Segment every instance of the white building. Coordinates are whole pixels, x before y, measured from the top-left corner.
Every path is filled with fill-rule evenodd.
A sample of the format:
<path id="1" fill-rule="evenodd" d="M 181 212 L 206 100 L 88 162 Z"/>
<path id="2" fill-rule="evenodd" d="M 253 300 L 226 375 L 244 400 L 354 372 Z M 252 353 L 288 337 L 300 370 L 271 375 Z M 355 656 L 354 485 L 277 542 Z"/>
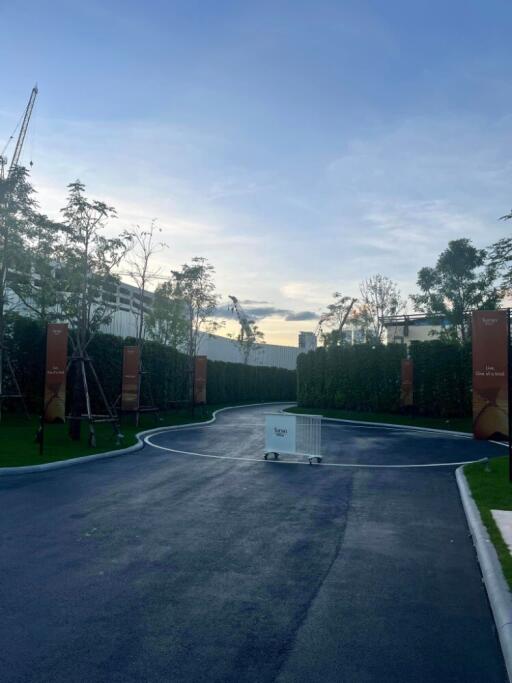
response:
<path id="1" fill-rule="evenodd" d="M 137 321 L 141 303 L 141 297 L 138 288 L 125 283 L 120 283 L 114 291 L 108 293 L 109 300 L 115 308 L 111 322 L 101 328 L 103 332 L 121 337 L 135 337 L 137 333 Z M 264 344 L 259 344 L 252 350 L 248 361 L 248 365 L 279 367 L 294 370 L 296 366 L 297 358 L 302 349 L 282 345 Z M 199 345 L 198 354 L 207 356 L 211 360 L 240 363 L 244 360 L 238 344 L 234 340 L 221 336 L 202 333 Z M 18 313 L 30 315 L 28 310 L 10 291 L 9 296 L 11 302 L 16 304 L 15 308 Z M 147 292 L 144 296 L 143 304 L 145 313 L 149 313 L 153 300 L 153 293 Z"/>
<path id="2" fill-rule="evenodd" d="M 413 314 L 407 315 L 384 318 L 382 322 L 385 328 L 385 333 L 384 342 L 388 344 L 395 343 L 399 343 L 408 345 L 413 341 L 431 341 L 437 338 L 442 330 L 447 328 L 449 325 L 448 321 L 439 316 L 434 318 L 423 314 Z"/>

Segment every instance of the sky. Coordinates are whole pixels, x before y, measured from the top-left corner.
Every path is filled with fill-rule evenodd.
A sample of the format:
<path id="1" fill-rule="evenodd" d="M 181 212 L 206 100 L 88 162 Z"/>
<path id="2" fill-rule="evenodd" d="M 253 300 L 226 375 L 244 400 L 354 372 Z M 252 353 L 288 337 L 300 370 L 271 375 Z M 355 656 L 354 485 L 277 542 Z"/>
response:
<path id="1" fill-rule="evenodd" d="M 498 219 L 512 208 L 512 41 L 512 3 L 508 0 L 308 0 L 234 0 L 65 1 L 1 1 L 0 151 L 21 116 L 35 81 L 40 89 L 21 162 L 33 161 L 32 178 L 42 210 L 55 218 L 66 200 L 66 184 L 80 178 L 90 195 L 116 206 L 118 217 L 107 229 L 111 234 L 156 219 L 167 247 L 157 257 L 161 277 L 198 255 L 214 264 L 221 305 L 233 293 L 258 320 L 267 342 L 296 345 L 298 330 L 313 330 L 335 291 L 357 297 L 361 279 L 380 273 L 396 281 L 405 295 L 415 292 L 418 269 L 433 264 L 450 239 L 468 237 L 481 248 L 510 232 L 510 225 Z M 229 321 L 223 333 L 235 332 L 235 322 Z"/>

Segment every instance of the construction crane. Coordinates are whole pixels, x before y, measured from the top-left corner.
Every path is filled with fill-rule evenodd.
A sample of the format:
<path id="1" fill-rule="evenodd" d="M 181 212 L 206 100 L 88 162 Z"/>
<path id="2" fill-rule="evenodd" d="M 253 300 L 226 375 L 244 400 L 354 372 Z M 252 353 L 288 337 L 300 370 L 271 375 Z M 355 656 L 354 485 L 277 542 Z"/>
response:
<path id="1" fill-rule="evenodd" d="M 9 177 L 14 169 L 18 166 L 25 139 L 28 127 L 38 92 L 37 83 L 32 89 L 29 100 L 24 113 L 20 129 L 13 156 L 12 156 L 8 171 L 7 177 Z M 7 161 L 3 153 L 0 157 L 0 179 L 4 179 L 4 169 Z M 12 135 L 4 149 L 4 152 L 13 137 Z M 30 163 L 32 166 L 32 161 Z"/>
<path id="2" fill-rule="evenodd" d="M 242 341 L 245 339 L 255 339 L 255 335 L 252 326 L 254 323 L 254 321 L 248 319 L 247 315 L 236 297 L 232 295 L 229 295 L 229 299 L 231 299 L 232 303 L 231 309 L 235 312 L 239 321 L 241 330 L 240 333 L 240 340 Z"/>
<path id="3" fill-rule="evenodd" d="M 229 299 L 231 299 L 232 303 L 231 309 L 236 313 L 240 326 L 240 331 L 237 340 L 244 359 L 244 364 L 248 363 L 249 357 L 252 349 L 258 340 L 263 338 L 262 333 L 256 330 L 254 326 L 254 321 L 249 319 L 237 298 L 233 295 L 229 295 Z"/>

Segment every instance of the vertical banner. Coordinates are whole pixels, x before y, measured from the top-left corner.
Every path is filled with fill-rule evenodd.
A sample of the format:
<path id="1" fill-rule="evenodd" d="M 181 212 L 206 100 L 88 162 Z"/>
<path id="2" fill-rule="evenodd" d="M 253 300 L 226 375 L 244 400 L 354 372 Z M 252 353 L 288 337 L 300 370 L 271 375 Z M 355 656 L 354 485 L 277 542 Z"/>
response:
<path id="1" fill-rule="evenodd" d="M 401 364 L 401 380 L 400 403 L 401 407 L 409 407 L 413 405 L 414 401 L 414 393 L 413 380 L 414 368 L 412 359 L 402 359 Z"/>
<path id="2" fill-rule="evenodd" d="M 136 346 L 125 346 L 123 350 L 123 367 L 122 378 L 121 409 L 124 411 L 136 411 L 139 409 L 140 349 Z"/>
<path id="3" fill-rule="evenodd" d="M 197 356 L 195 359 L 195 375 L 194 398 L 194 404 L 206 404 L 206 392 L 207 370 L 207 356 Z"/>
<path id="4" fill-rule="evenodd" d="M 65 421 L 66 376 L 68 341 L 68 324 L 47 324 L 45 381 L 44 394 L 44 418 L 45 422 Z"/>
<path id="5" fill-rule="evenodd" d="M 473 390 L 473 436 L 478 439 L 504 438 L 508 436 L 508 421 L 509 399 L 508 392 L 509 362 L 509 310 L 495 310 L 493 311 L 474 311 L 472 315 Z"/>

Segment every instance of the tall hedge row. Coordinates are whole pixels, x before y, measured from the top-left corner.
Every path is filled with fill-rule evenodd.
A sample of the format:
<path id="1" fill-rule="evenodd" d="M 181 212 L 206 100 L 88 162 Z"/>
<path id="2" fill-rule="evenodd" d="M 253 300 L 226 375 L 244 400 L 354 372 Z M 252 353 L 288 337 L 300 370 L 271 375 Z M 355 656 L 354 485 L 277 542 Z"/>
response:
<path id="1" fill-rule="evenodd" d="M 241 364 L 218 361 L 209 361 L 207 370 L 208 374 L 207 383 L 207 402 L 211 404 L 256 400 L 281 401 L 295 400 L 296 394 L 296 372 L 280 368 L 253 366 L 246 366 Z"/>
<path id="2" fill-rule="evenodd" d="M 297 368 L 298 386 L 298 401 L 300 406 L 316 408 L 335 408 L 347 410 L 378 412 L 400 412 L 401 359 L 406 356 L 406 348 L 400 344 L 383 346 L 360 345 L 325 349 L 321 348 L 299 356 Z M 414 362 L 414 410 L 420 414 L 434 416 L 462 416 L 471 414 L 471 346 L 438 341 L 412 342 L 410 349 L 410 355 Z"/>
<path id="3" fill-rule="evenodd" d="M 242 364 L 208 361 L 207 396 L 208 403 L 224 403 L 246 401 L 265 401 L 294 400 L 296 395 L 296 372 L 279 368 L 246 366 Z M 40 411 L 42 398 L 45 339 L 45 330 L 38 322 L 14 315 L 9 323 L 6 345 L 20 385 L 30 410 L 34 412 Z M 155 403 L 163 408 L 171 402 L 187 400 L 187 357 L 178 351 L 154 342 L 146 342 L 143 353 L 143 366 L 144 372 L 142 386 L 143 402 L 147 403 L 149 399 L 147 388 L 150 383 Z M 122 350 L 124 345 L 134 343 L 133 339 L 123 339 L 112 335 L 98 334 L 91 343 L 88 350 L 107 397 L 113 403 L 121 391 Z M 93 408 L 102 410 L 102 406 L 97 400 L 93 400 Z M 15 408 L 15 403 L 6 401 L 6 408 Z M 68 394 L 71 390 L 71 380 L 68 380 Z M 96 398 L 96 392 L 91 390 L 92 398 Z"/>
<path id="4" fill-rule="evenodd" d="M 401 360 L 405 354 L 404 347 L 397 345 L 379 346 L 374 348 L 368 345 L 357 345 L 328 349 L 321 348 L 299 356 L 297 368 L 298 378 L 298 401 L 301 406 L 322 407 L 364 411 L 386 411 L 399 409 Z"/>
<path id="5" fill-rule="evenodd" d="M 472 415 L 472 353 L 471 344 L 463 344 L 447 343 L 435 340 L 426 342 L 412 342 L 410 349 L 410 355 L 414 362 L 414 407 L 419 414 L 444 417 L 459 417 Z"/>

